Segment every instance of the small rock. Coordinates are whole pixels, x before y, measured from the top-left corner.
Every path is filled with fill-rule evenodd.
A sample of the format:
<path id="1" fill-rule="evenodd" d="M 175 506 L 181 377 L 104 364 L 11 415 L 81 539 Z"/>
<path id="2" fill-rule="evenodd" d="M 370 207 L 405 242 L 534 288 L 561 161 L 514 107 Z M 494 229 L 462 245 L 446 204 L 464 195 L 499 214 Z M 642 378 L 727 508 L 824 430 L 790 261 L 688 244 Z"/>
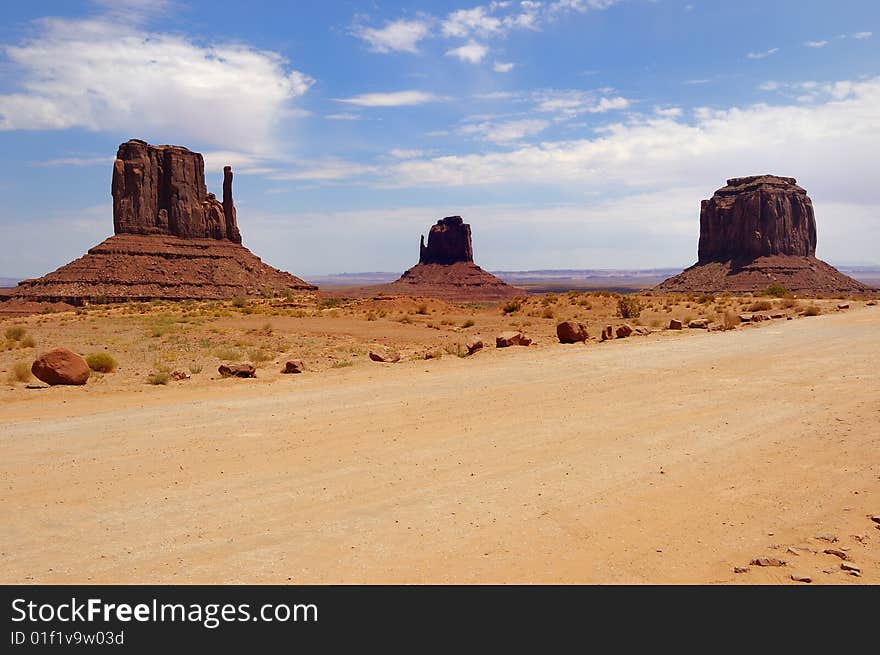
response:
<path id="1" fill-rule="evenodd" d="M 642 336 L 646 336 L 650 334 L 651 334 L 651 330 L 646 327 L 640 326 L 635 328 L 635 333 L 636 333 Z"/>
<path id="2" fill-rule="evenodd" d="M 877 301 L 871 300 L 866 303 L 867 306 L 875 306 L 878 304 Z"/>
<path id="3" fill-rule="evenodd" d="M 476 352 L 480 350 L 484 347 L 482 340 L 478 339 L 472 339 L 466 343 L 467 353 L 468 355 L 472 355 Z"/>
<path id="4" fill-rule="evenodd" d="M 771 318 L 776 319 L 780 319 L 785 318 L 785 314 L 783 313 L 776 313 L 771 315 Z"/>
<path id="5" fill-rule="evenodd" d="M 853 564 L 845 562 L 840 563 L 840 568 L 845 571 L 851 572 L 861 575 L 861 569 L 857 566 Z"/>
<path id="6" fill-rule="evenodd" d="M 399 353 L 395 351 L 387 350 L 389 351 L 381 352 L 369 351 L 369 357 L 373 362 L 395 363 L 400 361 L 401 357 Z"/>
<path id="7" fill-rule="evenodd" d="M 788 547 L 786 551 L 788 553 L 798 556 L 800 556 L 800 551 L 793 547 Z"/>
<path id="8" fill-rule="evenodd" d="M 299 360 L 290 360 L 285 363 L 285 368 L 280 372 L 283 374 L 299 374 L 303 372 L 305 368 L 303 361 Z"/>
<path id="9" fill-rule="evenodd" d="M 170 375 L 171 378 L 176 381 L 181 381 L 185 380 L 190 379 L 191 376 L 184 371 L 180 370 L 174 370 Z"/>
<path id="10" fill-rule="evenodd" d="M 693 319 L 688 325 L 689 328 L 698 329 L 708 329 L 709 323 L 708 319 Z"/>
<path id="11" fill-rule="evenodd" d="M 751 322 L 753 319 L 753 314 L 749 313 L 743 313 L 738 316 L 739 320 L 742 322 Z"/>
<path id="12" fill-rule="evenodd" d="M 532 343 L 531 339 L 524 336 L 522 332 L 512 331 L 508 331 L 502 333 L 496 337 L 496 348 L 501 348 L 513 346 L 527 346 Z"/>
<path id="13" fill-rule="evenodd" d="M 25 389 L 45 389 L 49 388 L 49 385 L 48 385 L 29 384 L 25 386 Z"/>
<path id="14" fill-rule="evenodd" d="M 807 583 L 812 583 L 812 578 L 804 575 L 792 574 L 790 577 L 792 581 Z"/>
<path id="15" fill-rule="evenodd" d="M 832 555 L 844 560 L 848 560 L 849 558 L 847 554 L 842 550 L 834 548 L 828 548 L 823 551 L 826 554 Z"/>
<path id="16" fill-rule="evenodd" d="M 755 558 L 749 563 L 756 566 L 767 567 L 778 567 L 785 566 L 786 562 L 777 558 L 767 557 L 763 557 L 759 558 Z"/>
<path id="17" fill-rule="evenodd" d="M 669 325 L 669 329 L 672 330 L 681 330 L 683 329 L 683 325 L 682 321 L 675 319 L 671 319 Z"/>
<path id="18" fill-rule="evenodd" d="M 745 573 L 751 570 L 747 567 L 734 567 L 733 571 L 738 574 Z"/>
<path id="19" fill-rule="evenodd" d="M 607 325 L 603 330 L 601 334 L 601 341 L 609 340 L 614 338 L 613 326 Z"/>
<path id="20" fill-rule="evenodd" d="M 834 543 L 838 541 L 837 537 L 835 535 L 828 533 L 824 533 L 822 534 L 816 535 L 816 539 L 825 541 L 830 543 Z"/>
<path id="21" fill-rule="evenodd" d="M 880 524 L 880 515 L 872 515 L 871 517 L 871 521 L 873 521 L 875 523 Z"/>
<path id="22" fill-rule="evenodd" d="M 626 338 L 630 336 L 633 332 L 633 328 L 627 324 L 619 326 L 616 330 L 616 338 Z"/>
<path id="23" fill-rule="evenodd" d="M 848 303 L 839 303 L 836 307 L 840 310 L 850 309 L 850 304 Z"/>
<path id="24" fill-rule="evenodd" d="M 752 318 L 752 322 L 760 322 L 765 320 L 765 319 L 764 315 L 760 314 L 753 314 Z"/>
<path id="25" fill-rule="evenodd" d="M 223 377 L 256 378 L 256 370 L 254 366 L 249 364 L 236 364 L 234 365 L 221 365 L 218 369 L 219 374 Z"/>

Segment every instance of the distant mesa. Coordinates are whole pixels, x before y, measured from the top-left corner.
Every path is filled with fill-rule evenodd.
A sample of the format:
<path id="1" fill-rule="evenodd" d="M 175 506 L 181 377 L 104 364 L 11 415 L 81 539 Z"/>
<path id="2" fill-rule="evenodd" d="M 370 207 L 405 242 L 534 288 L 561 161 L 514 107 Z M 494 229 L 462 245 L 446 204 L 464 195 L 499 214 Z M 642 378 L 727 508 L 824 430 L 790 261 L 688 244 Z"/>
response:
<path id="1" fill-rule="evenodd" d="M 806 191 L 797 184 L 794 178 L 768 175 L 728 179 L 726 186 L 716 191 L 711 199 L 701 201 L 700 232 L 697 263 L 679 274 L 666 280 L 653 289 L 658 292 L 739 293 L 759 291 L 778 284 L 792 292 L 801 295 L 868 293 L 871 289 L 815 257 L 817 234 L 814 210 Z"/>
<path id="2" fill-rule="evenodd" d="M 419 263 L 405 272 L 397 281 L 377 288 L 379 292 L 416 296 L 429 296 L 451 301 L 493 301 L 507 299 L 526 292 L 511 286 L 476 265 L 474 261 L 470 224 L 465 224 L 460 216 L 451 216 L 439 220 L 430 229 L 426 245 L 424 236 L 421 236 Z"/>
<path id="3" fill-rule="evenodd" d="M 183 147 L 170 145 L 152 146 L 141 140 L 131 140 L 120 145 L 113 168 L 112 186 L 114 235 L 88 251 L 86 255 L 40 278 L 22 281 L 9 295 L 14 299 L 33 302 L 64 302 L 76 305 L 98 302 L 144 301 L 154 299 L 179 300 L 216 300 L 244 296 L 273 295 L 314 290 L 315 286 L 266 264 L 242 245 L 232 193 L 233 174 L 230 166 L 224 168 L 222 202 L 206 190 L 203 155 Z"/>

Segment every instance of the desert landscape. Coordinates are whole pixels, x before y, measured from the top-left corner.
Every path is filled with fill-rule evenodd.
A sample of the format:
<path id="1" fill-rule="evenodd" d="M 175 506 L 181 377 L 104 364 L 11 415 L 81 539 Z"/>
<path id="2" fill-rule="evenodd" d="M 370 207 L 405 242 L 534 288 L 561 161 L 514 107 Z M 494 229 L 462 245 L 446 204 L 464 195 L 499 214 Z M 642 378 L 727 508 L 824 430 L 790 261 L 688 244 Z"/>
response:
<path id="1" fill-rule="evenodd" d="M 275 3 L 270 14 L 248 5 L 96 0 L 46 16 L 29 6 L 12 7 L 0 35 L 0 120 L 3 247 L 0 274 L 0 585 L 879 585 L 880 572 L 880 272 L 875 174 L 880 92 L 871 2 L 834 10 L 781 3 L 527 2 L 386 4 L 354 9 L 339 3 Z"/>

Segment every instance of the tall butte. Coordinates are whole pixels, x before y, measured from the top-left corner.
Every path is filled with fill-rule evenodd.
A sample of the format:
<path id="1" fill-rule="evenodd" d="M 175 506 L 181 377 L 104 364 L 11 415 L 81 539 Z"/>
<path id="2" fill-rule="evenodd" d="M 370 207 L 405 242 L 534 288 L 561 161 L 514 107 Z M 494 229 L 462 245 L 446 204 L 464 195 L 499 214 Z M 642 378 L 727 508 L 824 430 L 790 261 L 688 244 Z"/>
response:
<path id="1" fill-rule="evenodd" d="M 40 278 L 22 281 L 10 296 L 21 300 L 81 304 L 99 301 L 114 302 L 157 299 L 226 299 L 238 296 L 276 295 L 317 289 L 299 278 L 267 265 L 242 245 L 232 194 L 233 171 L 228 165 L 224 169 L 222 202 L 206 190 L 203 155 L 180 146 L 152 146 L 141 140 L 131 140 L 120 145 L 113 168 L 112 186 L 114 235 L 89 250 L 86 255 Z"/>
<path id="2" fill-rule="evenodd" d="M 680 274 L 664 281 L 653 290 L 658 292 L 739 293 L 761 291 L 773 285 L 780 285 L 792 292 L 804 296 L 824 294 L 855 294 L 871 292 L 870 288 L 840 272 L 815 256 L 817 234 L 814 210 L 806 191 L 792 178 L 769 175 L 728 179 L 726 186 L 716 191 L 712 198 L 701 202 L 698 262 Z"/>
<path id="3" fill-rule="evenodd" d="M 419 263 L 405 272 L 398 280 L 380 288 L 382 292 L 416 296 L 430 296 L 452 301 L 491 301 L 507 299 L 526 292 L 509 285 L 476 265 L 474 261 L 470 224 L 465 224 L 460 216 L 451 216 L 439 220 L 430 229 L 426 245 L 424 236 L 421 236 Z"/>

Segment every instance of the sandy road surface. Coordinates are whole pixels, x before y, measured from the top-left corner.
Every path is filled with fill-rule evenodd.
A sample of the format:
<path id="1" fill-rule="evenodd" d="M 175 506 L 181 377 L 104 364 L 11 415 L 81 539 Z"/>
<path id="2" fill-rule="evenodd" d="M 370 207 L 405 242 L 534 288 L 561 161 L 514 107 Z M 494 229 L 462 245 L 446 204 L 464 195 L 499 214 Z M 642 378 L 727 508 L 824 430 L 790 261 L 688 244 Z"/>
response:
<path id="1" fill-rule="evenodd" d="M 880 532 L 867 516 L 880 513 L 880 311 L 868 309 L 723 333 L 668 335 L 610 343 L 492 351 L 471 358 L 357 367 L 304 375 L 260 386 L 246 380 L 219 381 L 213 391 L 180 387 L 89 399 L 70 390 L 45 390 L 41 403 L 10 404 L 0 412 L 0 582 L 188 583 L 573 582 L 593 583 L 790 582 L 791 573 L 810 575 L 815 583 L 880 583 Z M 833 544 L 815 537 L 828 533 L 837 537 L 836 546 L 863 571 L 859 578 L 840 570 L 841 559 L 821 552 Z M 732 571 L 761 555 L 787 559 L 787 567 Z"/>

